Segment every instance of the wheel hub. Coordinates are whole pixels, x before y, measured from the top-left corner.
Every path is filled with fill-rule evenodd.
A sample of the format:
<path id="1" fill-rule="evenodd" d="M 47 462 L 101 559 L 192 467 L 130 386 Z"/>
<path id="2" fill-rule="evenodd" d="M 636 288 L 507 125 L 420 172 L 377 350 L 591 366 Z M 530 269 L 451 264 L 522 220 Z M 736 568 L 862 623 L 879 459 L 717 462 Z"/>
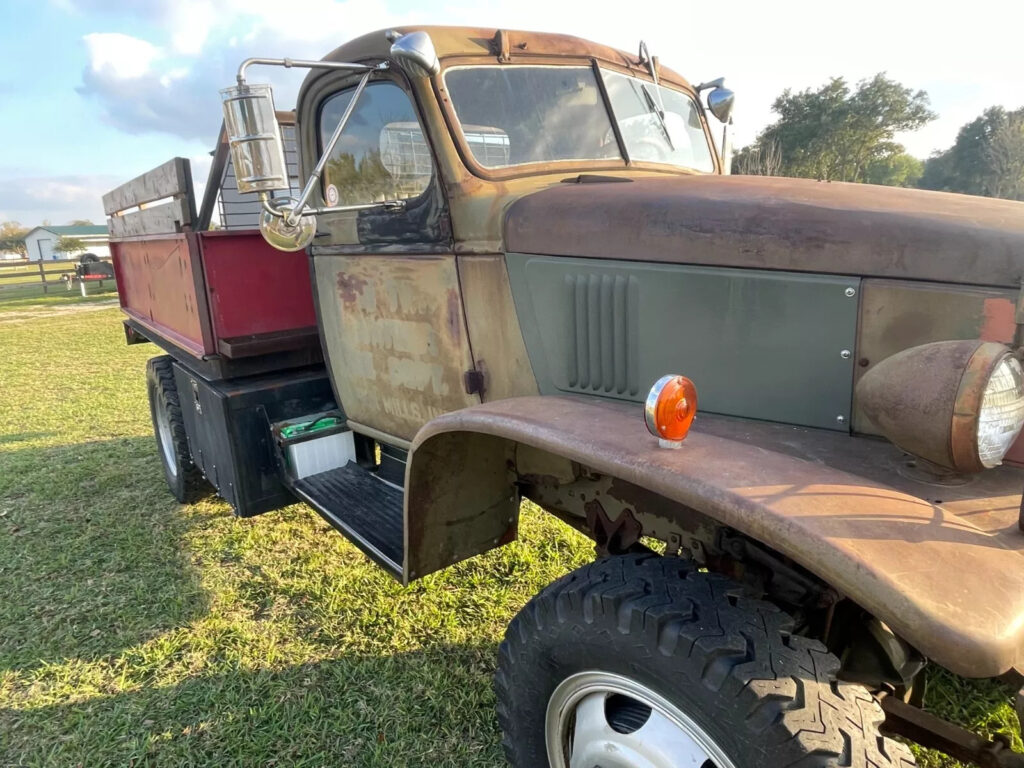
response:
<path id="1" fill-rule="evenodd" d="M 157 402 L 154 407 L 156 418 L 157 432 L 160 446 L 170 472 L 172 476 L 177 477 L 178 472 L 177 457 L 174 449 L 173 440 L 169 418 L 166 408 L 162 406 L 162 403 Z"/>
<path id="2" fill-rule="evenodd" d="M 636 681 L 616 674 L 599 671 L 589 671 L 572 675 L 559 684 L 548 703 L 546 719 L 546 746 L 551 768 L 736 768 L 706 732 L 687 715 L 662 696 Z"/>

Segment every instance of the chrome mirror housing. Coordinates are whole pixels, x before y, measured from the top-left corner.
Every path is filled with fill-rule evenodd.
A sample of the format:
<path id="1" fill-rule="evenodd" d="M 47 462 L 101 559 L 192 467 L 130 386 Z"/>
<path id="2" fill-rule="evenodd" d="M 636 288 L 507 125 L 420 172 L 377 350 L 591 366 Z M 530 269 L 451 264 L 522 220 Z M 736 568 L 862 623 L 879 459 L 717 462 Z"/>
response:
<path id="1" fill-rule="evenodd" d="M 259 192 L 264 193 L 290 189 L 282 137 L 276 115 L 271 86 L 264 84 L 248 84 L 243 82 L 221 91 L 225 128 L 237 180 L 238 189 L 240 193 Z"/>
<path id="2" fill-rule="evenodd" d="M 288 252 L 303 250 L 311 243 L 316 233 L 316 216 L 310 212 L 299 216 L 292 224 L 286 214 L 296 209 L 298 201 L 292 198 L 280 198 L 266 201 L 260 215 L 259 228 L 266 242 L 276 249 Z"/>
<path id="3" fill-rule="evenodd" d="M 394 41 L 390 49 L 390 57 L 404 69 L 410 75 L 416 77 L 430 77 L 437 74 L 441 68 L 431 39 L 428 33 L 424 31 L 416 31 L 401 36 Z"/>
<path id="4" fill-rule="evenodd" d="M 714 89 L 710 91 L 707 97 L 707 105 L 710 112 L 722 123 L 728 123 L 731 116 L 734 104 L 735 96 L 734 92 L 726 88 L 721 85 L 717 85 Z"/>

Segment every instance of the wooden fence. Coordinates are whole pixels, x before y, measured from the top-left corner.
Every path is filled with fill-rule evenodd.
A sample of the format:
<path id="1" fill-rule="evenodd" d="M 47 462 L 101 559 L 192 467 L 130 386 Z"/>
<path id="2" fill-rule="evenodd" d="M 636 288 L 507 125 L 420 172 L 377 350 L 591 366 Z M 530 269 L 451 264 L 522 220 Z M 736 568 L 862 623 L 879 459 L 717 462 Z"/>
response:
<path id="1" fill-rule="evenodd" d="M 41 287 L 44 294 L 55 288 L 62 290 L 70 290 L 75 282 L 76 266 L 80 261 L 76 258 L 59 260 L 35 261 L 22 260 L 0 261 L 0 294 L 6 290 L 30 287 Z M 114 277 L 91 281 L 97 283 L 101 289 L 105 283 L 114 284 Z M 103 262 L 110 263 L 110 258 L 103 258 Z"/>

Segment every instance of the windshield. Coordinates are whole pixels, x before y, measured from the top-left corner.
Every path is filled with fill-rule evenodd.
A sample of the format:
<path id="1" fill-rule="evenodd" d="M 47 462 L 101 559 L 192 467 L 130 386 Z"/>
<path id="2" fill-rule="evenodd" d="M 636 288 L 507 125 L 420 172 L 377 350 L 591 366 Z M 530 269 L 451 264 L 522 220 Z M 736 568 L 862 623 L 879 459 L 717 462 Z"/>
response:
<path id="1" fill-rule="evenodd" d="M 593 70 L 587 67 L 487 66 L 449 69 L 446 73 L 445 82 L 469 148 L 478 163 L 488 169 L 532 163 L 581 160 L 622 160 Z M 501 136 L 503 152 L 487 152 L 488 144 L 473 139 L 483 130 L 488 131 L 492 141 Z"/>
<path id="2" fill-rule="evenodd" d="M 548 66 L 488 66 L 451 67 L 444 74 L 445 82 L 466 146 L 479 166 L 492 169 L 547 162 L 624 162 L 594 69 L 590 67 Z M 604 70 L 600 71 L 631 160 L 669 164 L 702 171 L 714 171 L 714 161 L 703 130 L 697 105 L 688 95 L 664 87 L 660 88 L 666 118 L 658 115 L 656 87 L 639 79 Z"/>

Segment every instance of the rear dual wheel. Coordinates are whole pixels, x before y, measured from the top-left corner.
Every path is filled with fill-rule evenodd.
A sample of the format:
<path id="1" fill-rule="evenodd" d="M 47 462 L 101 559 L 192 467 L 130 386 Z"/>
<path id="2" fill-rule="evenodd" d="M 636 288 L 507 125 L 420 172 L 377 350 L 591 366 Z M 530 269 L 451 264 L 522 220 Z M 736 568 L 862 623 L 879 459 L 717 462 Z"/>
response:
<path id="1" fill-rule="evenodd" d="M 607 558 L 577 570 L 543 590 L 511 622 L 501 647 L 495 684 L 506 755 L 515 768 L 780 768 L 784 766 L 910 768 L 916 765 L 907 747 L 878 733 L 884 714 L 870 693 L 862 687 L 836 682 L 839 661 L 818 642 L 791 634 L 792 620 L 771 604 L 746 598 L 737 585 L 717 575 L 699 572 L 684 559 L 645 555 Z"/>
<path id="2" fill-rule="evenodd" d="M 147 364 L 147 386 L 152 421 L 159 455 L 169 490 L 179 503 L 192 503 L 208 493 L 210 488 L 200 470 L 194 464 L 190 451 L 178 394 L 174 380 L 173 359 L 169 356 L 150 358 Z"/>

